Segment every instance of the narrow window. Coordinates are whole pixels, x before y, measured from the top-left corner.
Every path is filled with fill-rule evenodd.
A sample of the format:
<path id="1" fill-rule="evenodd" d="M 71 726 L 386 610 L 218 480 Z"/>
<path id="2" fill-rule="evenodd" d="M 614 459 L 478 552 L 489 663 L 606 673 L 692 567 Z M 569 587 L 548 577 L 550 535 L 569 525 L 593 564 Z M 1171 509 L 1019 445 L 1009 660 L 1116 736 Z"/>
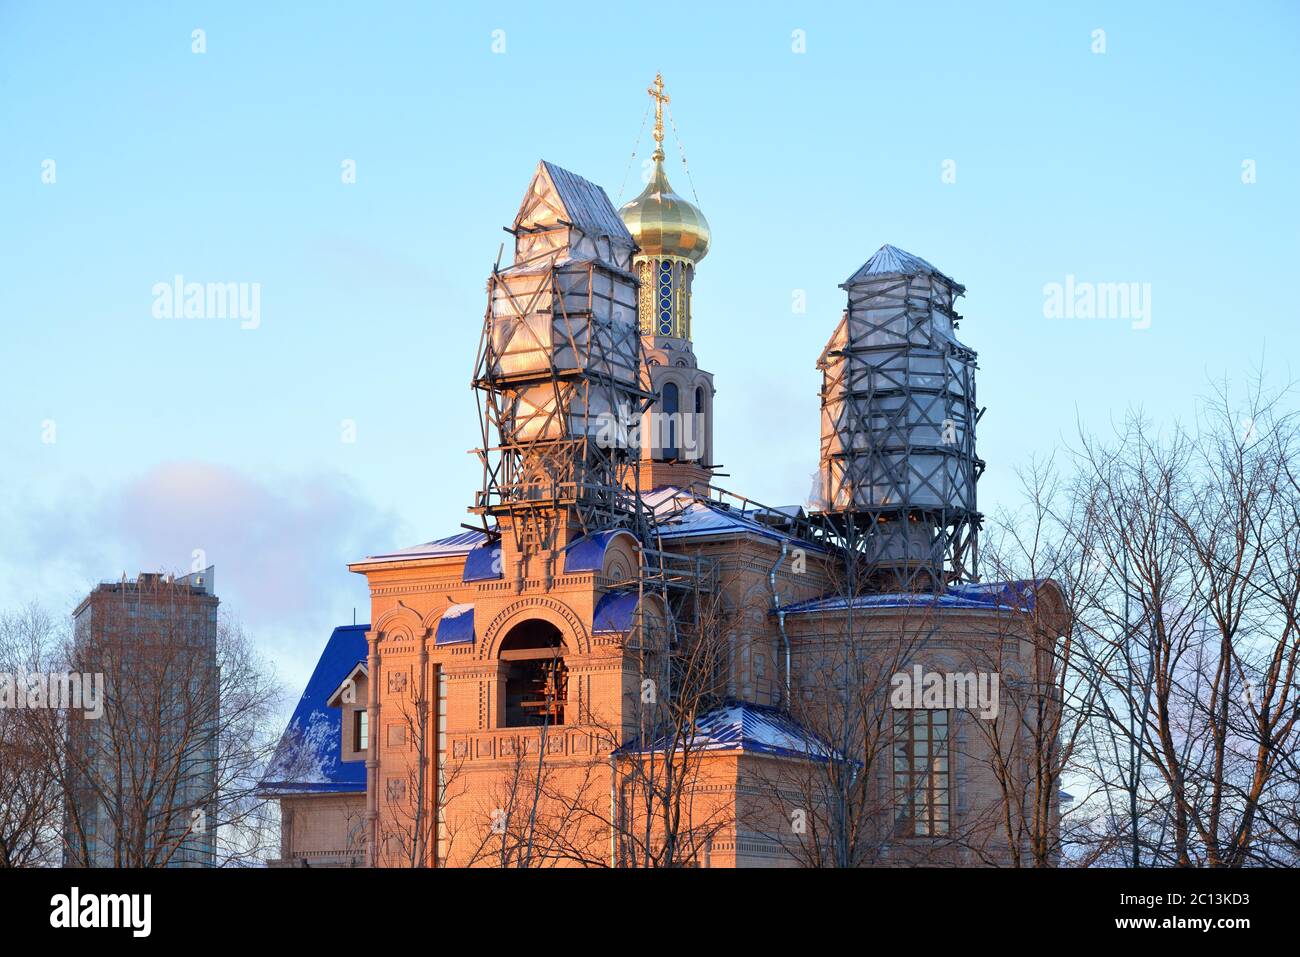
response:
<path id="1" fill-rule="evenodd" d="M 364 709 L 359 709 L 354 712 L 354 725 L 353 729 L 354 745 L 354 750 L 360 752 L 368 750 L 368 711 Z"/>
<path id="2" fill-rule="evenodd" d="M 663 389 L 662 410 L 664 415 L 665 427 L 660 433 L 665 436 L 665 446 L 662 452 L 663 459 L 669 461 L 676 460 L 679 456 L 679 450 L 677 446 L 677 418 L 680 413 L 680 399 L 678 386 L 673 383 L 666 383 Z"/>
<path id="3" fill-rule="evenodd" d="M 698 386 L 695 390 L 695 400 L 694 405 L 695 415 L 693 435 L 695 444 L 694 457 L 706 465 L 708 461 L 707 449 L 705 448 L 706 430 L 705 410 L 704 406 L 705 402 L 704 390 L 702 386 Z"/>
<path id="4" fill-rule="evenodd" d="M 895 710 L 893 755 L 895 822 L 900 834 L 914 836 L 940 836 L 948 833 L 950 805 L 949 768 L 949 724 L 947 710 Z"/>

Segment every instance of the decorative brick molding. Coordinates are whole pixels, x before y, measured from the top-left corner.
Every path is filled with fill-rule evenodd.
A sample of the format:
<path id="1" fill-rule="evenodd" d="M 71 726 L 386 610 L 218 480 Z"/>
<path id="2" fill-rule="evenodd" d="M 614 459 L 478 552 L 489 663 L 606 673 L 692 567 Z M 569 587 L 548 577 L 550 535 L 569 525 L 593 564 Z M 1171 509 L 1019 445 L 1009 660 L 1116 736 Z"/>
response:
<path id="1" fill-rule="evenodd" d="M 559 629 L 571 654 L 585 655 L 590 653 L 591 644 L 588 632 L 581 618 L 568 606 L 550 597 L 537 595 L 523 597 L 504 608 L 486 628 L 478 645 L 479 659 L 495 658 L 501 641 L 513 625 L 528 619 L 539 618 L 549 621 Z"/>
<path id="2" fill-rule="evenodd" d="M 385 612 L 378 621 L 372 624 L 372 632 L 378 634 L 381 641 L 400 640 L 411 640 L 425 630 L 419 614 L 407 607 L 398 605 Z"/>

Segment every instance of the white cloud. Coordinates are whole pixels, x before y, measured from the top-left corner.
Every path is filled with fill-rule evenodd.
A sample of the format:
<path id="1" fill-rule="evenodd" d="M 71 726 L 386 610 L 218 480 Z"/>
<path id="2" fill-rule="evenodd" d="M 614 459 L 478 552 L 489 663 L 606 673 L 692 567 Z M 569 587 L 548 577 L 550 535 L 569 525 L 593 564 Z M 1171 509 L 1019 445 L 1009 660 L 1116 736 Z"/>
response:
<path id="1" fill-rule="evenodd" d="M 46 490 L 46 504 L 19 501 L 8 519 L 7 544 L 0 556 L 0 580 L 12 583 L 0 604 L 20 603 L 35 596 L 53 612 L 69 611 L 61 606 L 84 595 L 95 582 L 148 571 L 188 573 L 199 549 L 201 559 L 216 566 L 216 588 L 225 610 L 238 616 L 256 640 L 292 675 L 310 670 L 333 625 L 350 622 L 353 605 L 361 622 L 369 617 L 364 580 L 346 571 L 346 562 L 394 546 L 398 516 L 375 507 L 340 472 L 266 478 L 207 462 L 188 461 L 161 464 L 124 483 L 102 490 Z M 42 589 L 40 594 L 13 594 L 18 583 Z"/>

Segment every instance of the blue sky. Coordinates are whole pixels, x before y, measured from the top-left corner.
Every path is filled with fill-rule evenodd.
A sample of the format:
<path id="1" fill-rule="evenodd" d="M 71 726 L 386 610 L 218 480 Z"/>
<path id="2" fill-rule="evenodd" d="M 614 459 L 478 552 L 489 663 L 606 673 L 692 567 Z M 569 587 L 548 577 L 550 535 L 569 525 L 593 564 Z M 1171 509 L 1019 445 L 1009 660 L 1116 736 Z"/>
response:
<path id="1" fill-rule="evenodd" d="M 1299 258 L 1300 8 L 1295 3 L 1180 4 L 761 4 L 635 4 L 121 4 L 8 3 L 0 7 L 0 284 L 6 358 L 0 392 L 0 608 L 35 599 L 67 609 L 94 581 L 144 569 L 188 570 L 195 548 L 218 566 L 217 589 L 295 684 L 303 682 L 332 624 L 366 618 L 365 583 L 342 568 L 347 559 L 456 532 L 478 483 L 476 409 L 468 385 L 482 321 L 485 280 L 537 159 L 545 157 L 602 184 L 617 203 L 639 192 L 639 163 L 628 165 L 656 70 L 662 71 L 714 244 L 695 281 L 696 354 L 718 383 L 715 447 L 730 476 L 719 483 L 776 505 L 805 499 L 817 458 L 817 356 L 842 310 L 841 282 L 886 241 L 923 256 L 967 286 L 961 337 L 979 352 L 984 511 L 1013 502 L 1016 468 L 1135 406 L 1163 422 L 1187 417 L 1210 376 L 1239 380 L 1261 363 L 1276 382 L 1291 378 L 1299 336 L 1289 282 Z M 187 281 L 261 283 L 260 325 L 153 317 L 153 286 L 181 274 Z M 1075 280 L 1150 284 L 1150 322 L 1045 318 L 1043 286 Z M 669 174 L 680 193 L 691 194 L 671 139 Z M 343 161 L 356 161 L 356 183 L 340 182 Z M 192 30 L 205 30 L 206 53 L 192 53 Z M 807 312 L 791 310 L 796 289 L 806 291 Z M 344 419 L 355 423 L 355 442 L 341 442 Z"/>

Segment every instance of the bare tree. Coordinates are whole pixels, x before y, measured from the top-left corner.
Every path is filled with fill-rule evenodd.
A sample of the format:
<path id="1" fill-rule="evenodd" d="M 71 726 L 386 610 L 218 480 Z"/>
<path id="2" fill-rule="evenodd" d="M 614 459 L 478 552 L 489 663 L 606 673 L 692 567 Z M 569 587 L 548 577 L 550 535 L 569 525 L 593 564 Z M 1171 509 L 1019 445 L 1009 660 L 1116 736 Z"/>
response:
<path id="1" fill-rule="evenodd" d="M 16 696 L 26 694 L 28 676 L 62 672 L 58 657 L 62 646 L 56 622 L 35 603 L 19 611 L 0 615 L 0 681 L 5 685 L 0 712 L 0 867 L 57 866 L 60 849 L 61 796 L 56 755 L 41 745 L 41 726 L 50 716 L 20 706 Z"/>
<path id="2" fill-rule="evenodd" d="M 1063 771 L 1087 792 L 1074 813 L 1080 828 L 1069 837 L 1075 862 L 1162 866 L 1230 866 L 1296 862 L 1297 667 L 1300 650 L 1296 608 L 1300 587 L 1300 499 L 1295 476 L 1296 414 L 1283 407 L 1289 392 L 1269 393 L 1257 377 L 1241 401 L 1221 385 L 1200 403 L 1195 423 L 1160 432 L 1140 415 L 1130 415 L 1109 441 L 1082 434 L 1073 458 L 1078 469 L 1069 488 L 1051 507 L 1055 553 L 1070 557 L 1053 574 L 1065 587 L 1072 617 L 1071 659 L 1056 661 L 1068 684 L 1066 706 L 1085 719 L 1072 736 L 1074 755 L 1063 752 Z"/>
<path id="3" fill-rule="evenodd" d="M 101 675 L 104 698 L 101 715 L 50 708 L 29 712 L 28 744 L 53 769 L 58 797 L 63 860 L 70 865 L 161 867 L 185 858 L 182 852 L 211 847 L 218 866 L 259 864 L 275 836 L 275 813 L 257 793 L 257 780 L 275 745 L 273 724 L 282 692 L 275 677 L 238 624 L 223 619 L 216 628 L 215 644 L 199 638 L 206 608 L 180 594 L 153 615 L 131 615 L 127 604 L 111 604 L 106 615 L 131 620 L 106 620 L 94 631 L 65 637 L 51 667 L 67 675 Z"/>

